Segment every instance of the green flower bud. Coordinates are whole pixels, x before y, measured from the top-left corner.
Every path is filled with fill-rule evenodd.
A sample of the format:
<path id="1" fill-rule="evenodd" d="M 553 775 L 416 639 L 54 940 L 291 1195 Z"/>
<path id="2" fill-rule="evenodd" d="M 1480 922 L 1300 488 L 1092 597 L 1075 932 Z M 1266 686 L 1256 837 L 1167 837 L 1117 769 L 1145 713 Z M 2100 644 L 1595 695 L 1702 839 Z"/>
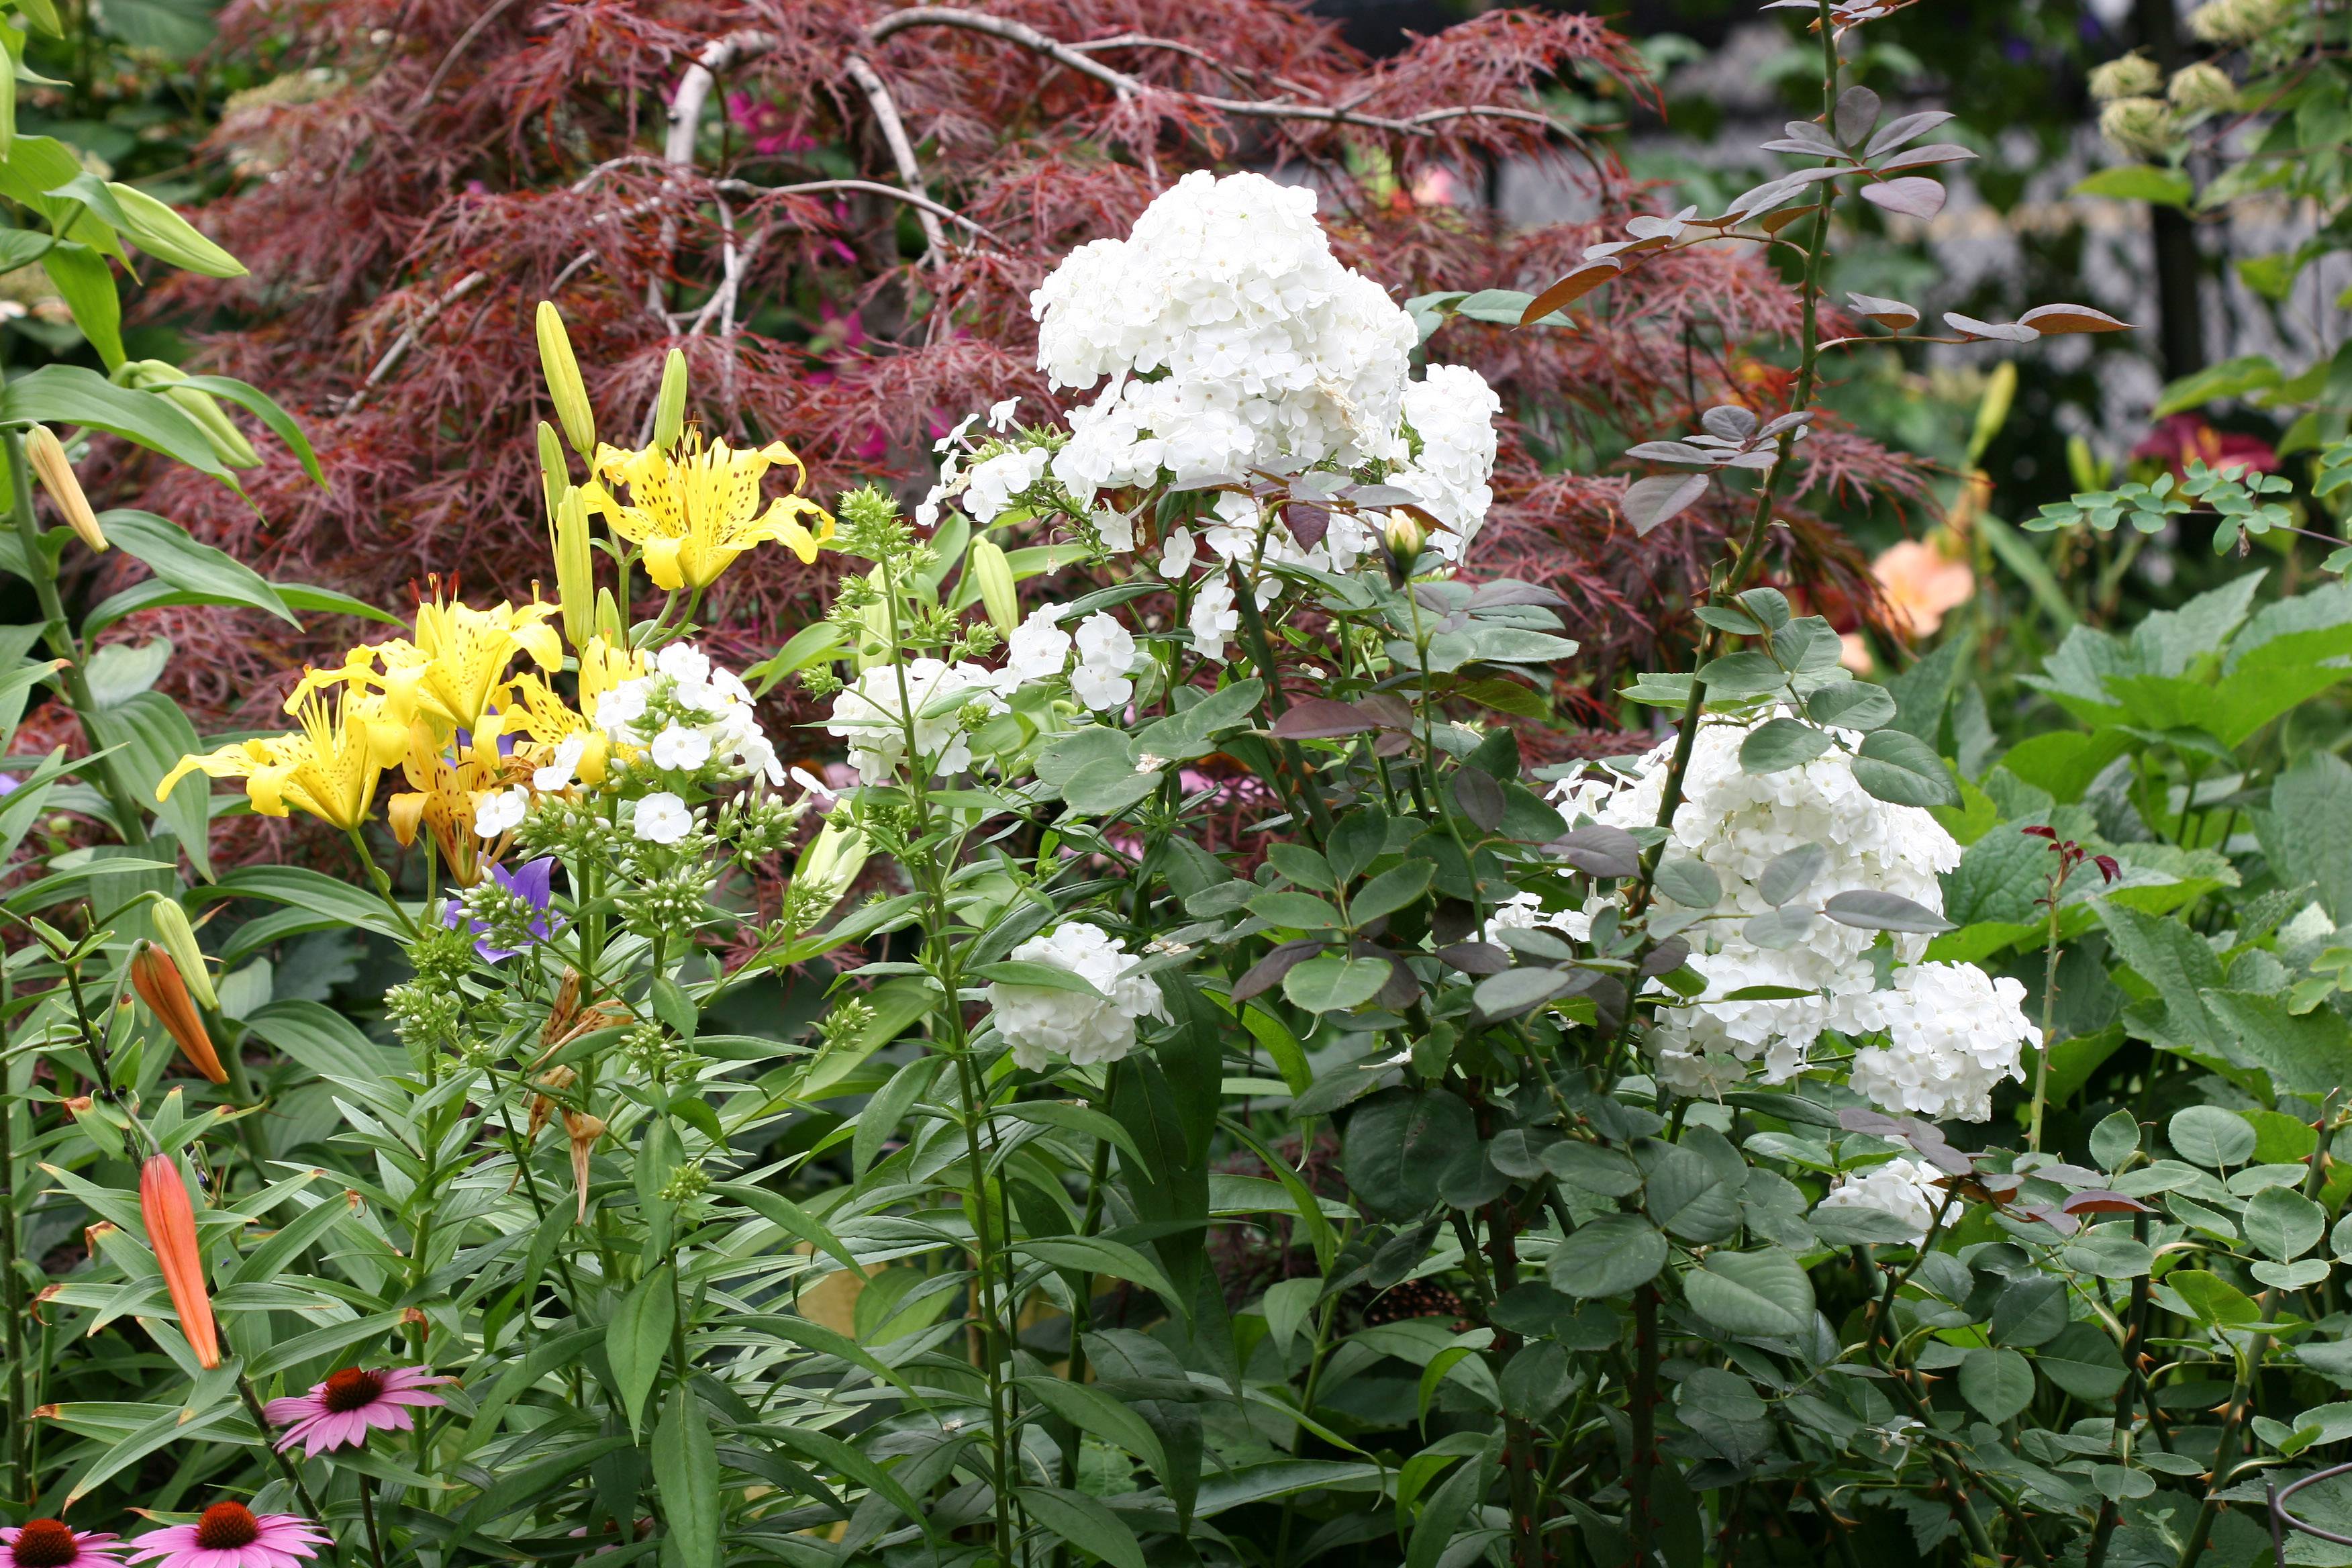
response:
<path id="1" fill-rule="evenodd" d="M 688 389 L 688 364 L 682 351 L 673 347 L 667 354 L 656 404 L 652 443 L 658 447 L 667 448 L 675 445 L 681 437 Z"/>
<path id="2" fill-rule="evenodd" d="M 594 418 L 583 381 L 560 312 L 551 301 L 541 300 L 536 313 L 536 331 L 543 374 L 558 418 L 572 447 L 585 459 L 593 459 L 596 443 Z"/>

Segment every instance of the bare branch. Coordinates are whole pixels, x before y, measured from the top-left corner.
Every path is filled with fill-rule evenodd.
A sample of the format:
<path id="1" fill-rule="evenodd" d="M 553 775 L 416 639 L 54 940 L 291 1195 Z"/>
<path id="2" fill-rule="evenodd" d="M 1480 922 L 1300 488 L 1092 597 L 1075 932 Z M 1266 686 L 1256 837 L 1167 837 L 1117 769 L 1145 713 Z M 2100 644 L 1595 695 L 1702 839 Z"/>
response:
<path id="1" fill-rule="evenodd" d="M 851 56 L 846 64 L 847 73 L 867 98 L 907 192 L 921 200 L 917 211 L 927 240 L 926 258 L 944 251 L 945 239 L 930 203 L 919 166 L 888 88 L 871 64 L 860 56 Z"/>

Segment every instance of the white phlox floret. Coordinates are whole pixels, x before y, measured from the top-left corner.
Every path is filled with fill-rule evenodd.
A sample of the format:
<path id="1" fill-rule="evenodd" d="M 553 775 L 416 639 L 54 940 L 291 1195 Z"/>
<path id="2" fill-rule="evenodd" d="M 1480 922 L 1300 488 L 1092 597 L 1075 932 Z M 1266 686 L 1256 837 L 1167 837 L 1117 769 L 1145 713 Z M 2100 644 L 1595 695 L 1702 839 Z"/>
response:
<path id="1" fill-rule="evenodd" d="M 667 772 L 698 773 L 715 763 L 722 778 L 761 777 L 778 787 L 787 780 L 784 765 L 756 720 L 753 697 L 738 676 L 716 665 L 694 644 L 680 641 L 662 647 L 646 675 L 618 683 L 597 701 L 595 721 L 617 746 L 643 750 L 654 766 Z M 581 757 L 567 742 L 533 778 L 541 790 L 564 787 Z M 554 779 L 559 764 L 563 777 L 551 784 L 541 778 Z"/>
<path id="2" fill-rule="evenodd" d="M 1020 1068 L 1044 1071 L 1057 1057 L 1080 1066 L 1111 1063 L 1125 1058 L 1135 1047 L 1138 1020 L 1148 1017 L 1164 1021 L 1169 1016 L 1157 984 L 1139 972 L 1145 960 L 1128 952 L 1122 942 L 1093 924 L 1076 921 L 1021 944 L 1010 954 L 1013 961 L 1048 965 L 1086 979 L 1100 995 L 1055 987 L 992 982 L 986 990 L 995 1026 Z"/>
<path id="3" fill-rule="evenodd" d="M 887 783 L 908 758 L 908 714 L 912 715 L 914 751 L 930 777 L 960 773 L 971 765 L 972 755 L 961 714 L 973 702 L 991 713 L 1003 710 L 997 692 L 1000 674 L 971 662 L 949 663 L 928 656 L 899 664 L 869 668 L 835 698 L 827 732 L 847 742 L 848 760 L 866 784 Z"/>
<path id="4" fill-rule="evenodd" d="M 1944 1173 L 1929 1163 L 1908 1156 L 1897 1156 L 1880 1163 L 1839 1176 L 1831 1191 L 1822 1198 L 1817 1209 L 1871 1208 L 1894 1215 L 1910 1227 L 1909 1240 L 1914 1246 L 1923 1241 L 1949 1194 L 1937 1184 Z"/>

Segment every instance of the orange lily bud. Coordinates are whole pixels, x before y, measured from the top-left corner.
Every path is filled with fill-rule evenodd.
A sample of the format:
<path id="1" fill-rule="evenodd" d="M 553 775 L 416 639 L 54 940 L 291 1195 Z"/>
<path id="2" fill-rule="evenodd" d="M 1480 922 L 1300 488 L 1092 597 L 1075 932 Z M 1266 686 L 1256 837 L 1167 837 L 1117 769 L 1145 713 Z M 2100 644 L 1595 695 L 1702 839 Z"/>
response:
<path id="1" fill-rule="evenodd" d="M 205 1276 L 192 1203 L 176 1158 L 158 1152 L 143 1162 L 141 1177 L 141 1207 L 143 1223 L 184 1334 L 201 1367 L 209 1370 L 220 1365 L 222 1358 Z"/>
<path id="2" fill-rule="evenodd" d="M 131 960 L 130 975 L 132 988 L 168 1031 L 190 1062 L 214 1084 L 225 1084 L 229 1077 L 213 1046 L 199 1013 L 176 964 L 167 953 L 153 946 L 142 946 Z"/>
<path id="3" fill-rule="evenodd" d="M 43 425 L 32 425 L 26 433 L 26 449 L 31 468 L 49 493 L 72 530 L 93 552 L 102 552 L 110 548 L 58 437 Z"/>

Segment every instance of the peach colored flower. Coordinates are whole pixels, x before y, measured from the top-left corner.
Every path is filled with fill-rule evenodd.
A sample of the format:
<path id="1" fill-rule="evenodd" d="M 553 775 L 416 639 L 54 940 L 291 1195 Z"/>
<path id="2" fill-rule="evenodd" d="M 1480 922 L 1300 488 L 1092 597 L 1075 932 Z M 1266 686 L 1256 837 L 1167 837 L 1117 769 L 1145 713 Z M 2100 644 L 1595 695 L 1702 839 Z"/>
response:
<path id="1" fill-rule="evenodd" d="M 1972 598 L 1976 584 L 1973 572 L 1965 562 L 1950 559 L 1932 543 L 1904 540 L 1878 556 L 1872 568 L 1882 587 L 1895 629 L 1914 639 L 1931 635 L 1939 628 L 1946 614 Z"/>

